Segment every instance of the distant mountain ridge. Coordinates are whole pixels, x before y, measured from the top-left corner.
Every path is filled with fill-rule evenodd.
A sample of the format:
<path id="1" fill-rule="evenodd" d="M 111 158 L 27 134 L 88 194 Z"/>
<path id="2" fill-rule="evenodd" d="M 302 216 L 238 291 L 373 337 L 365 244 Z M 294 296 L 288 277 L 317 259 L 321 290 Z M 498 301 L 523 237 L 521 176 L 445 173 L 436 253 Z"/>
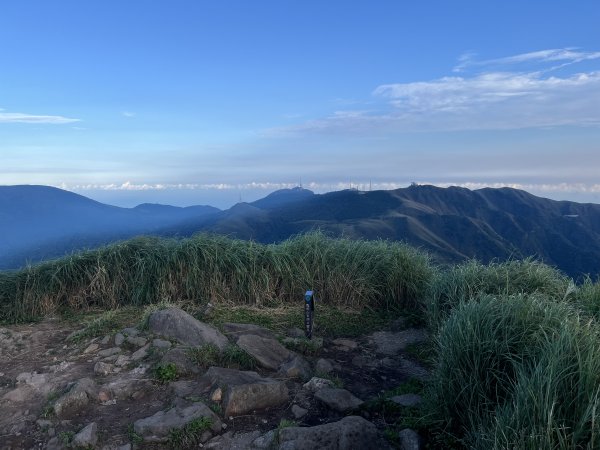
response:
<path id="1" fill-rule="evenodd" d="M 534 256 L 576 277 L 588 273 L 596 276 L 600 271 L 600 205 L 550 200 L 510 188 L 470 190 L 457 187 L 413 186 L 403 189 L 369 192 L 350 190 L 319 194 L 300 188 L 277 191 L 260 200 L 250 203 L 240 203 L 224 212 L 210 207 L 177 208 L 165 205 L 141 205 L 131 209 L 111 207 L 79 196 L 72 198 L 68 211 L 79 211 L 96 218 L 99 232 L 111 216 L 119 226 L 95 235 L 104 238 L 103 243 L 141 233 L 185 237 L 200 231 L 214 232 L 244 239 L 253 239 L 264 243 L 277 242 L 299 233 L 319 229 L 331 235 L 353 238 L 402 240 L 427 250 L 441 262 L 455 262 L 474 257 L 483 261 Z M 4 192 L 0 186 L 0 231 L 4 237 L 14 231 L 15 218 L 21 217 L 18 210 L 12 213 L 5 209 Z M 0 257 L 0 267 L 15 267 L 18 259 L 13 258 L 8 266 Z M 81 245 L 73 243 L 63 250 L 69 251 Z M 86 241 L 86 235 L 73 234 L 81 241 Z M 90 213 L 90 209 L 100 213 L 104 220 Z M 122 230 L 120 237 L 113 235 L 117 229 Z M 31 232 L 31 224 L 21 229 Z M 0 237 L 0 252 L 3 241 Z"/>
<path id="2" fill-rule="evenodd" d="M 211 206 L 198 206 L 187 208 L 181 208 L 164 205 L 145 204 L 132 208 L 122 208 L 101 203 L 71 192 L 47 186 L 24 185 L 22 186 L 0 186 L 0 269 L 17 267 L 27 261 L 34 261 L 59 256 L 74 249 L 92 247 L 141 234 L 154 233 L 163 228 L 188 219 L 206 216 L 221 211 Z"/>

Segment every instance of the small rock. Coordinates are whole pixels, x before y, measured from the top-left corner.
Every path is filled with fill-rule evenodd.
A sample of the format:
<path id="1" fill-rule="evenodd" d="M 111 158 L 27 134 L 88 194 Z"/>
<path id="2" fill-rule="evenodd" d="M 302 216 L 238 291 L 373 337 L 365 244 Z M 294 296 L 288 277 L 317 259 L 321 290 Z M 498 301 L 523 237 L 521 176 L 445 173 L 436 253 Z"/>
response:
<path id="1" fill-rule="evenodd" d="M 288 378 L 299 378 L 305 380 L 309 379 L 311 375 L 310 367 L 307 361 L 299 355 L 295 355 L 290 361 L 283 363 L 280 368 L 277 375 Z"/>
<path id="2" fill-rule="evenodd" d="M 121 348 L 119 347 L 113 347 L 108 349 L 102 350 L 98 352 L 98 356 L 102 357 L 106 357 L 110 356 L 115 355 L 121 352 Z"/>
<path id="3" fill-rule="evenodd" d="M 332 388 L 325 388 L 318 390 L 315 394 L 315 398 L 329 407 L 329 408 L 341 413 L 346 413 L 356 409 L 361 406 L 364 402 L 356 397 L 348 391 L 344 389 Z"/>
<path id="4" fill-rule="evenodd" d="M 252 443 L 252 449 L 268 450 L 273 448 L 277 436 L 275 430 L 271 430 L 265 434 L 255 439 Z"/>
<path id="5" fill-rule="evenodd" d="M 131 355 L 131 359 L 134 361 L 137 361 L 142 359 L 146 357 L 148 353 L 148 350 L 150 346 L 149 344 L 146 344 Z"/>
<path id="6" fill-rule="evenodd" d="M 124 355 L 119 355 L 114 364 L 119 367 L 122 367 L 129 363 L 131 360 L 128 356 Z"/>
<path id="7" fill-rule="evenodd" d="M 422 396 L 415 394 L 405 394 L 403 395 L 395 396 L 390 398 L 391 401 L 401 406 L 408 407 L 416 407 L 421 405 L 422 401 Z"/>
<path id="8" fill-rule="evenodd" d="M 400 448 L 403 450 L 421 450 L 421 440 L 419 435 L 416 431 L 407 428 L 400 431 L 398 435 L 400 442 Z"/>
<path id="9" fill-rule="evenodd" d="M 305 331 L 299 328 L 295 327 L 294 328 L 288 329 L 286 333 L 289 337 L 296 338 L 304 338 L 305 336 Z"/>
<path id="10" fill-rule="evenodd" d="M 172 346 L 171 342 L 170 342 L 166 340 L 156 338 L 152 341 L 152 345 L 157 348 L 164 349 L 168 349 Z"/>
<path id="11" fill-rule="evenodd" d="M 326 374 L 331 373 L 334 369 L 333 365 L 332 364 L 329 360 L 322 358 L 316 362 L 315 369 L 317 373 Z"/>
<path id="12" fill-rule="evenodd" d="M 292 356 L 291 352 L 282 345 L 275 339 L 264 338 L 256 335 L 241 335 L 237 341 L 237 345 L 253 357 L 254 357 L 261 366 L 267 369 L 276 370 Z"/>
<path id="13" fill-rule="evenodd" d="M 97 375 L 105 376 L 110 374 L 114 372 L 114 365 L 100 361 L 95 364 L 94 369 L 94 373 Z"/>
<path id="14" fill-rule="evenodd" d="M 69 391 L 55 401 L 54 410 L 58 418 L 63 418 L 75 415 L 77 413 L 86 407 L 90 402 L 90 398 L 96 397 L 96 387 L 94 381 L 89 378 L 83 378 L 78 381 Z"/>
<path id="15" fill-rule="evenodd" d="M 339 338 L 334 340 L 333 339 L 332 343 L 337 346 L 340 350 L 344 351 L 348 351 L 356 349 L 359 345 L 354 341 L 349 339 Z"/>
<path id="16" fill-rule="evenodd" d="M 279 450 L 311 450 L 316 449 L 339 450 L 386 450 L 390 448 L 373 424 L 361 417 L 355 416 L 348 416 L 339 421 L 312 427 L 287 427 L 279 430 Z"/>
<path id="17" fill-rule="evenodd" d="M 118 347 L 122 345 L 125 340 L 125 336 L 121 333 L 116 333 L 114 339 L 114 344 Z"/>
<path id="18" fill-rule="evenodd" d="M 95 343 L 91 343 L 83 352 L 83 354 L 86 354 L 94 352 L 99 349 L 99 345 Z"/>
<path id="19" fill-rule="evenodd" d="M 99 342 L 103 345 L 107 345 L 110 341 L 111 337 L 110 335 L 107 335 Z"/>
<path id="20" fill-rule="evenodd" d="M 147 343 L 147 339 L 143 337 L 135 337 L 129 336 L 126 338 L 126 342 L 133 345 L 138 347 L 142 347 L 146 345 Z"/>
<path id="21" fill-rule="evenodd" d="M 183 344 L 193 346 L 197 346 L 205 344 L 213 344 L 222 351 L 230 342 L 224 335 L 211 325 L 199 321 L 179 308 L 168 308 L 154 312 L 149 318 L 148 325 L 150 330 L 156 334 L 179 340 Z"/>
<path id="22" fill-rule="evenodd" d="M 408 345 L 421 343 L 425 342 L 429 339 L 429 335 L 426 330 L 411 328 L 400 332 L 395 333 L 386 331 L 381 331 L 373 333 L 370 337 L 370 341 L 376 346 L 377 353 L 390 356 L 395 355 L 406 348 Z"/>
<path id="23" fill-rule="evenodd" d="M 293 414 L 295 419 L 300 419 L 305 416 L 308 412 L 308 410 L 297 405 L 293 405 L 291 409 L 292 414 Z"/>
<path id="24" fill-rule="evenodd" d="M 211 401 L 216 402 L 220 402 L 222 399 L 223 390 L 219 387 L 212 392 L 210 399 L 211 397 Z"/>
<path id="25" fill-rule="evenodd" d="M 328 388 L 333 387 L 332 381 L 323 378 L 313 377 L 308 382 L 303 385 L 303 388 L 311 392 L 316 392 L 324 388 Z"/>
<path id="26" fill-rule="evenodd" d="M 97 425 L 94 421 L 85 427 L 73 437 L 72 443 L 74 448 L 81 447 L 87 448 L 95 446 L 98 440 L 97 431 Z"/>
<path id="27" fill-rule="evenodd" d="M 222 327 L 225 334 L 233 338 L 236 342 L 238 338 L 243 335 L 250 334 L 260 336 L 269 339 L 276 339 L 275 334 L 271 331 L 267 329 L 254 324 L 226 323 L 224 323 Z"/>
<path id="28" fill-rule="evenodd" d="M 127 327 L 120 331 L 125 335 L 134 337 L 137 336 L 139 334 L 139 330 L 137 328 L 131 327 Z"/>
<path id="29" fill-rule="evenodd" d="M 181 375 L 185 375 L 196 374 L 200 372 L 199 368 L 190 358 L 188 354 L 188 350 L 184 348 L 180 347 L 176 347 L 167 351 L 164 355 L 161 360 L 161 365 L 174 364 L 177 368 L 177 373 Z"/>
<path id="30" fill-rule="evenodd" d="M 147 442 L 166 442 L 172 429 L 180 429 L 190 422 L 201 417 L 205 417 L 211 420 L 211 430 L 215 433 L 222 431 L 221 422 L 218 416 L 200 401 L 190 406 L 186 407 L 177 407 L 164 411 L 160 411 L 151 416 L 134 422 L 134 431 L 141 436 Z"/>

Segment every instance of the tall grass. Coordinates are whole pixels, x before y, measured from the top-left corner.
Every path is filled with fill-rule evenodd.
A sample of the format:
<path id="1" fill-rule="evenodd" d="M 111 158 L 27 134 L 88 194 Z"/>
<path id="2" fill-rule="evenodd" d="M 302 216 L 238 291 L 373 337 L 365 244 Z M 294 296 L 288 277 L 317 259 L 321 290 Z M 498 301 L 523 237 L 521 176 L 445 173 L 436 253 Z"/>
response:
<path id="1" fill-rule="evenodd" d="M 144 305 L 161 301 L 205 303 L 209 301 L 251 305 L 271 305 L 299 301 L 306 289 L 315 289 L 319 300 L 331 305 L 372 308 L 413 306 L 421 302 L 428 282 L 433 272 L 427 255 L 401 243 L 327 238 L 323 233 L 311 233 L 293 238 L 280 244 L 265 245 L 213 235 L 201 234 L 189 239 L 179 240 L 144 237 L 28 267 L 20 271 L 0 273 L 0 321 L 16 323 L 53 312 L 62 307 L 81 309 L 92 307 L 112 309 L 122 305 Z"/>
<path id="2" fill-rule="evenodd" d="M 592 321 L 581 321 L 575 308 L 563 301 L 556 301 L 537 295 L 492 296 L 487 294 L 476 301 L 464 302 L 452 311 L 440 329 L 437 341 L 437 362 L 429 392 L 435 412 L 442 421 L 446 421 L 454 432 L 463 437 L 467 447 L 483 449 L 530 448 L 595 448 L 599 447 L 600 355 L 598 325 Z"/>
<path id="3" fill-rule="evenodd" d="M 427 317 L 431 327 L 435 330 L 448 315 L 452 309 L 464 302 L 477 298 L 483 294 L 500 295 L 525 294 L 541 294 L 548 298 L 557 300 L 565 298 L 572 280 L 557 270 L 536 260 L 530 258 L 523 260 L 513 260 L 505 262 L 493 262 L 486 265 L 474 260 L 454 266 L 447 270 L 437 272 L 431 280 L 426 296 L 425 307 L 427 311 Z"/>

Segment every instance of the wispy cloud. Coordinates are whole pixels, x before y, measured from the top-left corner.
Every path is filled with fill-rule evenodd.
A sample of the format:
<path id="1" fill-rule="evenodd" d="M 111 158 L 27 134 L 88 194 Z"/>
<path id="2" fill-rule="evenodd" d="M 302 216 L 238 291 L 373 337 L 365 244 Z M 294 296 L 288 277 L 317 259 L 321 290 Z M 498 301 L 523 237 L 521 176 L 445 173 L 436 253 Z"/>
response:
<path id="1" fill-rule="evenodd" d="M 459 60 L 462 67 L 477 65 L 481 67 L 500 64 L 509 65 L 533 60 L 541 65 L 536 70 L 528 71 L 500 70 L 488 70 L 473 74 L 447 76 L 432 80 L 380 85 L 373 90 L 373 97 L 384 101 L 384 105 L 377 110 L 365 111 L 337 111 L 329 116 L 305 122 L 299 125 L 271 130 L 267 134 L 272 136 L 291 135 L 310 133 L 371 133 L 417 131 L 493 130 L 570 125 L 581 126 L 600 126 L 600 70 L 562 74 L 552 73 L 550 65 L 559 62 L 573 64 L 583 61 L 600 60 L 600 52 L 587 52 L 570 49 L 551 49 L 479 62 L 473 62 L 474 54 L 465 54 Z"/>
<path id="2" fill-rule="evenodd" d="M 574 48 L 564 48 L 562 49 L 550 49 L 531 52 L 506 57 L 477 61 L 475 53 L 468 52 L 459 57 L 459 62 L 453 69 L 454 72 L 460 72 L 470 67 L 479 67 L 503 65 L 511 65 L 523 63 L 557 63 L 570 64 L 577 63 L 582 61 L 600 59 L 600 52 L 589 52 Z"/>
<path id="3" fill-rule="evenodd" d="M 81 119 L 70 118 L 56 115 L 40 115 L 20 113 L 14 113 L 6 112 L 2 109 L 0 109 L 0 123 L 19 123 L 42 124 L 64 124 L 77 122 Z"/>
<path id="4" fill-rule="evenodd" d="M 129 118 L 135 117 L 136 115 L 136 113 L 129 111 L 122 111 L 121 114 L 123 116 Z"/>

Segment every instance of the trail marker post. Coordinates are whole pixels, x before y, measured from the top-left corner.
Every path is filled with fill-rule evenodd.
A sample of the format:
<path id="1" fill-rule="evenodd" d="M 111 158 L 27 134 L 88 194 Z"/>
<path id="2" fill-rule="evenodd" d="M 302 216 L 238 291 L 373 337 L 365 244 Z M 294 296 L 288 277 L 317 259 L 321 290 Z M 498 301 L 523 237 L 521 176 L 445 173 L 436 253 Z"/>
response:
<path id="1" fill-rule="evenodd" d="M 305 315 L 304 320 L 305 318 L 305 335 L 308 339 L 312 339 L 312 333 L 314 314 L 314 303 L 315 299 L 313 290 L 310 290 L 305 292 L 305 303 L 304 307 Z"/>

